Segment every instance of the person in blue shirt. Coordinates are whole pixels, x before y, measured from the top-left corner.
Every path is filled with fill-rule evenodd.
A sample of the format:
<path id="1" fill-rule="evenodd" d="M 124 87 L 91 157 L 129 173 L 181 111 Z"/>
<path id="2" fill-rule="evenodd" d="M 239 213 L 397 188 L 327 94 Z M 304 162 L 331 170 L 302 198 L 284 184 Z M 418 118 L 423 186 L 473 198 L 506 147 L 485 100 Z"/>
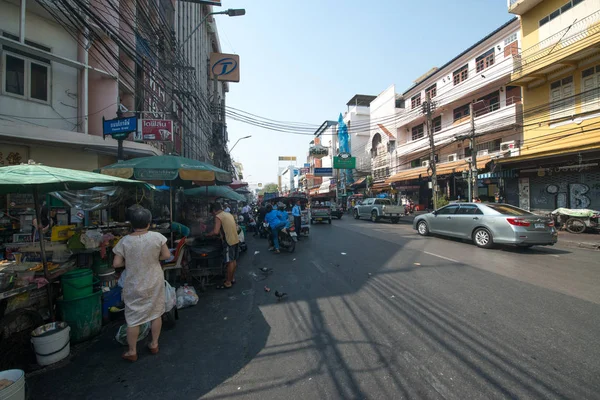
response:
<path id="1" fill-rule="evenodd" d="M 265 221 L 268 223 L 272 233 L 273 246 L 268 250 L 276 252 L 274 253 L 280 253 L 279 248 L 279 244 L 278 235 L 279 231 L 286 227 L 287 223 L 287 217 L 285 222 L 282 218 L 282 213 L 276 209 L 274 209 L 272 205 L 268 204 L 266 208 L 267 213 L 265 216 Z"/>
<path id="2" fill-rule="evenodd" d="M 298 240 L 300 240 L 301 226 L 301 204 L 300 200 L 298 200 L 295 205 L 292 209 L 292 215 L 294 219 L 295 231 L 296 231 Z"/>

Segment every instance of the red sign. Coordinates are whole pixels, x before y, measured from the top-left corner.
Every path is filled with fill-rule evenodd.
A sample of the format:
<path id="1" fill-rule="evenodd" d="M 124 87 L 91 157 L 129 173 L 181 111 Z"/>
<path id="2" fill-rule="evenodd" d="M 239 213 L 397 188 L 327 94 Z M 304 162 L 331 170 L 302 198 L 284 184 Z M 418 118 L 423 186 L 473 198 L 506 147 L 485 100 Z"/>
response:
<path id="1" fill-rule="evenodd" d="M 138 125 L 138 132 L 136 132 L 135 140 L 140 141 L 150 141 L 173 142 L 173 120 L 147 119 L 143 119 Z"/>

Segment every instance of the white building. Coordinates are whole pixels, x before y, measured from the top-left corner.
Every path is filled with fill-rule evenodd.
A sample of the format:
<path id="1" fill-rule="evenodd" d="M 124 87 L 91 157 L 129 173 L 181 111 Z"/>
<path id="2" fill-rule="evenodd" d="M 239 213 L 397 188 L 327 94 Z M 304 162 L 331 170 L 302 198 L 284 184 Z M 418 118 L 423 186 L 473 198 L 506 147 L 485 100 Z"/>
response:
<path id="1" fill-rule="evenodd" d="M 364 95 L 356 94 L 347 104 L 347 110 L 342 118 L 348 127 L 349 137 L 350 153 L 356 158 L 355 181 L 362 179 L 371 173 L 371 158 L 367 151 L 367 147 L 370 139 L 370 103 L 377 98 L 374 96 Z"/>
<path id="2" fill-rule="evenodd" d="M 492 158 L 517 154 L 521 135 L 522 108 L 520 87 L 509 85 L 520 40 L 520 28 L 518 20 L 514 18 L 472 46 L 440 68 L 435 68 L 416 81 L 414 85 L 402 94 L 405 104 L 405 109 L 388 129 L 393 134 L 381 134 L 382 140 L 374 160 L 374 166 L 389 165 L 391 177 L 385 183 L 393 186 L 427 207 L 431 194 L 428 184 L 431 172 L 429 166 L 430 148 L 423 105 L 429 95 L 435 107 L 432 116 L 432 129 L 434 134 L 440 191 L 450 198 L 466 197 L 461 173 L 468 169 L 472 151 L 465 137 L 472 133 L 470 106 L 473 110 L 476 141 L 477 168 L 481 171 Z M 393 114 L 391 106 L 394 93 L 389 89 L 386 111 L 375 114 L 375 101 L 371 105 L 371 119 L 380 118 Z M 490 182 L 488 187 L 479 187 L 480 195 L 492 196 L 497 182 Z M 384 156 L 390 159 L 388 163 L 379 159 L 379 151 L 389 150 Z M 396 140 L 395 150 L 390 144 L 393 135 Z"/>

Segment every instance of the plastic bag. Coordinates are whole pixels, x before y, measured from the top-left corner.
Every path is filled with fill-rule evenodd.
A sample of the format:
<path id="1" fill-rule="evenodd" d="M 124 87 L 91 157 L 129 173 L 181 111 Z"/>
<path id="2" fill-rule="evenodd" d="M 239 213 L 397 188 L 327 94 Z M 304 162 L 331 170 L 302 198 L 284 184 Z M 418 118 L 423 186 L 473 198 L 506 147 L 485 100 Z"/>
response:
<path id="1" fill-rule="evenodd" d="M 127 345 L 127 325 L 123 323 L 120 327 L 115 337 L 118 342 L 123 345 Z M 151 326 L 150 322 L 146 322 L 140 326 L 140 329 L 137 341 L 139 342 L 147 337 L 150 331 Z"/>
<path id="2" fill-rule="evenodd" d="M 172 287 L 169 283 L 169 282 L 165 280 L 165 312 L 169 312 L 171 309 L 177 305 L 177 296 L 175 288 Z"/>
<path id="3" fill-rule="evenodd" d="M 185 285 L 178 288 L 176 292 L 177 298 L 177 308 L 179 309 L 187 307 L 197 305 L 199 298 L 194 287 L 192 286 Z"/>

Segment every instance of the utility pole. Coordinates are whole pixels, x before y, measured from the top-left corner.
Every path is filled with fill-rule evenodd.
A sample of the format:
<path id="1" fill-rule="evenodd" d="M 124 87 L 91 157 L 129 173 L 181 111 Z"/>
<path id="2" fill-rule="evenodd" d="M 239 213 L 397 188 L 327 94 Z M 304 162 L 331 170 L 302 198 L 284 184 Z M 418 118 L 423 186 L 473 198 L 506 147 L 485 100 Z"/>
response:
<path id="1" fill-rule="evenodd" d="M 469 170 L 469 174 L 470 184 L 471 188 L 469 196 L 469 201 L 472 201 L 476 197 L 474 193 L 478 190 L 477 181 L 477 177 L 478 173 L 477 168 L 477 153 L 476 144 L 474 107 L 473 106 L 474 103 L 470 103 L 470 116 L 471 128 L 470 139 L 471 155 L 472 161 Z"/>
<path id="2" fill-rule="evenodd" d="M 434 135 L 432 123 L 432 114 L 434 106 L 431 100 L 428 92 L 426 95 L 426 100 L 423 106 L 423 111 L 426 115 L 426 124 L 427 134 L 429 138 L 430 144 L 430 161 L 429 166 L 432 172 L 431 177 L 433 200 L 433 206 L 434 210 L 437 209 L 437 189 L 438 189 L 436 168 L 435 149 Z"/>

